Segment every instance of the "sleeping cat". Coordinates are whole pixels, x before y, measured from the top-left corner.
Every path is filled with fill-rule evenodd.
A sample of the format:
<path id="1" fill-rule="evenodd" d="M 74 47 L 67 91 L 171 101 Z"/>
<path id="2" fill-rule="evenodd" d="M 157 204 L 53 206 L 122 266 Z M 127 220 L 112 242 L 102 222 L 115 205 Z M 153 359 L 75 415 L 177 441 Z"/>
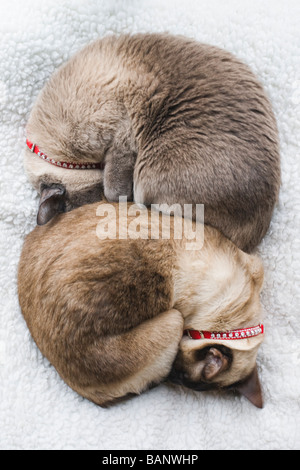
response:
<path id="1" fill-rule="evenodd" d="M 161 214 L 157 217 L 150 217 L 150 211 L 130 204 L 124 213 L 124 206 L 116 203 L 109 205 L 104 201 L 81 207 L 52 219 L 47 225 L 36 227 L 26 238 L 20 260 L 18 276 L 18 290 L 21 309 L 30 331 L 38 347 L 54 366 L 66 383 L 81 395 L 98 404 L 104 406 L 130 394 L 138 394 L 168 377 L 172 381 L 197 390 L 218 389 L 239 391 L 258 407 L 262 407 L 262 396 L 256 368 L 257 350 L 263 339 L 263 333 L 259 295 L 263 280 L 263 269 L 259 258 L 243 252 L 214 228 L 201 225 L 197 243 L 191 246 L 190 236 L 177 237 L 174 227 L 182 224 L 183 218 Z M 165 237 L 164 222 L 167 226 L 171 219 L 170 238 Z M 195 221 L 192 232 L 197 232 Z"/>
<path id="2" fill-rule="evenodd" d="M 117 202 L 119 195 L 143 204 L 205 204 L 205 223 L 217 228 L 240 248 L 248 252 L 258 245 L 268 228 L 280 186 L 280 170 L 277 129 L 272 109 L 263 89 L 249 68 L 226 51 L 185 38 L 162 34 L 137 34 L 106 37 L 87 46 L 72 58 L 53 75 L 40 94 L 32 110 L 27 127 L 28 137 L 25 155 L 25 167 L 30 180 L 41 196 L 38 218 L 38 224 L 45 224 L 56 214 L 101 199 L 103 185 L 106 199 Z"/>

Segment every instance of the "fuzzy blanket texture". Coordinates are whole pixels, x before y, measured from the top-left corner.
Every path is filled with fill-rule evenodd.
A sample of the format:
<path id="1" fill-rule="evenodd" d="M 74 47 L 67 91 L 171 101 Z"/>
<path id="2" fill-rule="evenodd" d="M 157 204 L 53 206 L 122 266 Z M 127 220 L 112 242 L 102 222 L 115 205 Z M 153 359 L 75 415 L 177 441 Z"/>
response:
<path id="1" fill-rule="evenodd" d="M 136 0 L 123 1 L 109 0 L 0 0 L 0 138 L 2 142 L 0 156 L 0 449 L 43 449 L 126 450 L 143 449 L 154 450 L 283 449 L 292 450 L 300 448 L 300 217 L 300 2 L 290 0 L 229 0 Z M 16 277 L 19 258 L 25 235 L 35 226 L 38 197 L 25 177 L 22 160 L 26 122 L 36 96 L 55 69 L 88 42 L 109 33 L 160 31 L 180 34 L 227 49 L 249 64 L 263 84 L 272 102 L 280 133 L 282 168 L 282 184 L 279 202 L 275 210 L 270 228 L 258 250 L 265 267 L 265 281 L 262 297 L 266 335 L 258 356 L 258 367 L 263 388 L 265 405 L 262 410 L 255 408 L 243 397 L 191 391 L 175 386 L 161 385 L 129 401 L 105 410 L 83 399 L 65 385 L 49 362 L 42 356 L 31 337 L 21 314 L 18 302 Z"/>

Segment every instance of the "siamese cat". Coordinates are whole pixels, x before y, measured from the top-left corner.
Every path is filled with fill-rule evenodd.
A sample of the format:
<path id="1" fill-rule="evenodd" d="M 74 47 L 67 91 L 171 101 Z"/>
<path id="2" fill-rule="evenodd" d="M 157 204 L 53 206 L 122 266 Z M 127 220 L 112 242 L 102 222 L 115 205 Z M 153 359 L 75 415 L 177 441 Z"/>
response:
<path id="1" fill-rule="evenodd" d="M 26 238 L 20 259 L 18 275 L 18 292 L 21 309 L 32 336 L 41 352 L 46 356 L 66 383 L 80 395 L 101 406 L 107 406 L 128 395 L 139 394 L 155 384 L 168 380 L 197 390 L 218 389 L 239 391 L 258 407 L 262 407 L 262 395 L 256 368 L 256 355 L 263 338 L 262 315 L 259 297 L 263 281 L 263 268 L 260 259 L 244 252 L 214 228 L 190 221 L 193 233 L 200 233 L 196 242 L 191 246 L 191 238 L 184 229 L 181 238 L 174 229 L 184 222 L 183 217 L 157 213 L 133 204 L 110 204 L 103 201 L 77 208 L 72 211 L 58 215 L 45 225 L 36 227 Z M 168 238 L 162 225 L 171 223 Z"/>
<path id="2" fill-rule="evenodd" d="M 27 127 L 27 146 L 25 154 L 25 166 L 29 179 L 41 196 L 37 224 L 45 224 L 57 213 L 68 211 L 83 204 L 101 200 L 103 191 L 108 201 L 117 201 L 120 195 L 141 204 L 205 204 L 205 223 L 218 229 L 241 249 L 248 252 L 258 245 L 268 228 L 280 187 L 280 168 L 277 127 L 270 103 L 261 85 L 248 67 L 226 51 L 182 37 L 165 34 L 137 34 L 106 37 L 88 45 L 57 70 L 42 90 L 31 112 Z"/>

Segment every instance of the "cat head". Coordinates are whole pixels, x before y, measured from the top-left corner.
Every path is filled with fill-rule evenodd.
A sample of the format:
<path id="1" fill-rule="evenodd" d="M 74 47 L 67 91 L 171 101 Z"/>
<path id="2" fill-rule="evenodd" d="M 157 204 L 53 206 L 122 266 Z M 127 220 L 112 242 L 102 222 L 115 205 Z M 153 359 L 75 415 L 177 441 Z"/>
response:
<path id="1" fill-rule="evenodd" d="M 256 361 L 257 353 L 264 336 L 263 326 L 261 324 L 261 311 L 260 294 L 263 282 L 263 267 L 260 259 L 256 256 L 246 254 L 227 241 L 224 245 L 223 256 L 219 256 L 219 264 L 215 258 L 212 266 L 208 270 L 199 296 L 193 299 L 195 306 L 195 300 L 201 297 L 201 308 L 189 315 L 185 321 L 185 333 L 180 343 L 178 353 L 170 374 L 170 381 L 198 391 L 213 390 L 231 390 L 239 392 L 247 398 L 257 407 L 262 407 L 263 402 L 261 388 L 257 372 Z"/>
<path id="2" fill-rule="evenodd" d="M 197 391 L 218 390 L 229 390 L 236 391 L 244 396 L 257 407 L 262 408 L 263 404 L 261 387 L 257 372 L 256 359 L 258 349 L 263 339 L 263 335 L 261 332 L 258 336 L 233 340 L 222 340 L 202 339 L 196 340 L 187 335 L 182 339 L 177 357 L 174 364 L 169 378 L 174 383 L 180 384 L 186 387 Z M 261 329 L 261 325 L 256 328 Z"/>
<path id="3" fill-rule="evenodd" d="M 84 204 L 100 201 L 103 196 L 103 169 L 75 169 L 76 165 L 84 165 L 92 162 L 94 165 L 104 164 L 106 154 L 113 141 L 118 124 L 124 112 L 109 88 L 103 84 L 108 81 L 107 73 L 100 73 L 94 65 L 94 60 L 99 52 L 96 45 L 91 47 L 92 51 L 88 57 L 75 55 L 71 60 L 57 70 L 45 85 L 39 94 L 30 114 L 26 127 L 27 138 L 32 144 L 26 147 L 24 155 L 24 167 L 29 180 L 41 197 L 38 219 L 40 225 L 47 223 L 56 213 L 69 211 Z M 39 153 L 30 151 L 33 143 L 49 160 L 40 158 Z M 72 169 L 64 167 L 63 163 L 67 165 L 72 164 Z M 53 160 L 57 165 L 48 163 Z"/>
<path id="4" fill-rule="evenodd" d="M 67 212 L 82 205 L 99 201 L 103 198 L 104 158 L 112 139 L 115 121 L 113 125 L 106 117 L 106 111 L 110 108 L 109 103 L 105 103 L 98 111 L 87 117 L 80 118 L 80 112 L 70 104 L 70 110 L 67 109 L 67 98 L 65 98 L 66 103 L 62 105 L 62 93 L 57 92 L 58 98 L 55 102 L 54 86 L 49 83 L 42 92 L 31 112 L 27 127 L 27 135 L 26 148 L 24 154 L 24 168 L 30 182 L 40 195 L 40 200 L 37 221 L 39 225 L 44 225 L 55 215 L 62 212 Z M 66 117 L 66 113 L 71 114 Z"/>
<path id="5" fill-rule="evenodd" d="M 70 211 L 77 207 L 87 204 L 99 201 L 103 198 L 103 170 L 99 169 L 68 169 L 57 166 L 50 163 L 31 151 L 27 145 L 24 156 L 24 166 L 28 179 L 40 196 L 37 218 L 38 225 L 44 225 L 53 218 L 56 214 Z M 53 158 L 59 162 L 59 158 L 54 155 Z"/>

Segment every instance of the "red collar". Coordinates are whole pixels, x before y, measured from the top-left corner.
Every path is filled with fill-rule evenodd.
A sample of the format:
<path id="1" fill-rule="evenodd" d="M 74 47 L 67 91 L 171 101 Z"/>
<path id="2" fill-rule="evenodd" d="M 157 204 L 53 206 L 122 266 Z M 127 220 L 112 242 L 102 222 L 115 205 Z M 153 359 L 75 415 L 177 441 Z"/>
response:
<path id="1" fill-rule="evenodd" d="M 80 170 L 87 169 L 99 169 L 103 170 L 104 168 L 104 163 L 78 163 L 55 161 L 56 160 L 50 158 L 42 152 L 40 150 L 38 146 L 27 139 L 26 143 L 31 152 L 36 154 L 37 155 L 42 159 L 47 162 L 58 167 L 60 167 L 66 169 L 76 169 Z"/>
<path id="2" fill-rule="evenodd" d="M 184 334 L 186 334 L 192 339 L 202 339 L 225 340 L 230 340 L 245 339 L 256 336 L 264 332 L 264 328 L 263 324 L 259 324 L 258 326 L 241 329 L 238 329 L 225 332 L 217 332 L 199 331 L 191 329 L 185 330 Z"/>

